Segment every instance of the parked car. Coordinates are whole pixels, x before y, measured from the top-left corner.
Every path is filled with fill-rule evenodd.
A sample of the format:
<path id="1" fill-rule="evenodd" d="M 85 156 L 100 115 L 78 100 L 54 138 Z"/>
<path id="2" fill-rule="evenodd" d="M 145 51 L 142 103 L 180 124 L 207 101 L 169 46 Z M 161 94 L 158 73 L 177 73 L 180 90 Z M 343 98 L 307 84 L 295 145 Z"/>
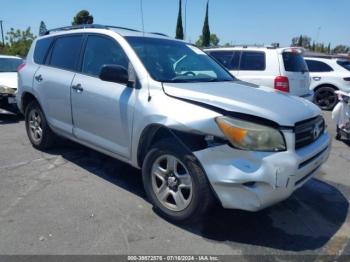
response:
<path id="1" fill-rule="evenodd" d="M 202 51 L 191 44 L 156 34 L 108 26 L 88 25 L 78 27 L 68 27 L 49 31 L 48 35 L 36 39 L 33 43 L 24 66 L 19 71 L 18 107 L 25 115 L 25 126 L 30 141 L 35 148 L 42 150 L 52 146 L 57 135 L 65 137 L 130 164 L 142 170 L 143 181 L 146 194 L 156 209 L 167 218 L 174 221 L 192 221 L 202 216 L 217 199 L 223 207 L 253 211 L 259 210 L 285 199 L 312 177 L 326 160 L 330 151 L 330 140 L 320 109 L 312 103 L 303 99 L 238 81 L 223 67 Z"/>
<path id="2" fill-rule="evenodd" d="M 13 112 L 17 112 L 16 100 L 15 99 L 15 94 L 17 90 L 18 81 L 17 72 L 17 67 L 24 62 L 21 58 L 14 56 L 0 55 L 0 108 Z"/>
<path id="3" fill-rule="evenodd" d="M 310 71 L 311 81 L 310 89 L 315 91 L 314 99 L 315 103 L 320 107 L 325 110 L 330 110 L 334 108 L 338 101 L 335 91 L 338 90 L 345 92 L 350 92 L 350 63 L 348 60 L 340 59 L 323 58 L 311 57 L 304 57 Z"/>
<path id="4" fill-rule="evenodd" d="M 313 92 L 309 91 L 310 79 L 307 67 L 302 55 L 302 49 L 296 48 L 285 48 L 245 46 L 239 47 L 217 48 L 205 49 L 205 52 L 209 54 L 228 69 L 230 73 L 240 80 L 259 85 L 268 87 L 297 96 L 304 98 L 310 101 L 313 99 Z"/>

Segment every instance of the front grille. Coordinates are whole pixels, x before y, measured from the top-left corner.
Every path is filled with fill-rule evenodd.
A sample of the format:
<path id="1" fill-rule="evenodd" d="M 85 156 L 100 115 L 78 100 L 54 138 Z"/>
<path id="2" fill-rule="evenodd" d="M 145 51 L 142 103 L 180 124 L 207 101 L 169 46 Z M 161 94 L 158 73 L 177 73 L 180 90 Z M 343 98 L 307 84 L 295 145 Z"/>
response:
<path id="1" fill-rule="evenodd" d="M 298 149 L 308 145 L 312 143 L 316 140 L 324 133 L 325 127 L 325 122 L 322 116 L 318 116 L 318 117 L 307 120 L 300 122 L 295 125 L 295 148 Z"/>

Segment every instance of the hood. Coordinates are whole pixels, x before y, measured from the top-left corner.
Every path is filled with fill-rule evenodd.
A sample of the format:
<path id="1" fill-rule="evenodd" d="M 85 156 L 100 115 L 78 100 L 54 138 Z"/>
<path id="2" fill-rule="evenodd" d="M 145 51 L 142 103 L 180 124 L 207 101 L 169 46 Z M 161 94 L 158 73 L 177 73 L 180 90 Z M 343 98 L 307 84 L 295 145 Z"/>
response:
<path id="1" fill-rule="evenodd" d="M 251 85 L 247 83 L 239 81 L 221 82 L 197 83 L 164 83 L 164 92 L 169 95 L 194 101 L 204 103 L 208 105 L 220 108 L 227 111 L 246 114 L 261 117 L 273 121 L 282 126 L 291 126 L 300 121 L 315 117 L 321 114 L 320 109 L 312 103 L 304 99 L 280 92 L 270 88 Z"/>
<path id="2" fill-rule="evenodd" d="M 1 72 L 0 75 L 0 86 L 3 86 L 17 89 L 18 83 L 18 79 L 17 72 Z"/>

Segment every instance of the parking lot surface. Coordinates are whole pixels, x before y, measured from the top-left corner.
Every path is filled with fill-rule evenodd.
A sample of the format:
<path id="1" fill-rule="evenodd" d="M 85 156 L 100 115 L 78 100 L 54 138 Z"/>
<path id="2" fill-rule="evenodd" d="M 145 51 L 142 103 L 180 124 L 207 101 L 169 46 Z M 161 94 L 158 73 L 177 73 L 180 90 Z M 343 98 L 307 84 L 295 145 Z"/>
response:
<path id="1" fill-rule="evenodd" d="M 143 190 L 140 171 L 118 161 L 87 148 L 68 141 L 62 141 L 56 148 L 46 152 L 37 151 L 30 144 L 25 132 L 24 121 L 15 116 L 1 112 L 0 117 L 0 254 L 194 254 L 243 255 L 249 260 L 248 255 L 291 254 L 331 255 L 338 256 L 350 253 L 349 237 L 350 233 L 349 199 L 350 195 L 350 143 L 333 140 L 331 156 L 318 175 L 284 202 L 257 213 L 252 213 L 234 210 L 215 209 L 201 224 L 188 226 L 171 224 L 157 215 L 147 201 Z M 335 136 L 335 127 L 331 121 L 329 112 L 324 112 L 331 134 Z"/>

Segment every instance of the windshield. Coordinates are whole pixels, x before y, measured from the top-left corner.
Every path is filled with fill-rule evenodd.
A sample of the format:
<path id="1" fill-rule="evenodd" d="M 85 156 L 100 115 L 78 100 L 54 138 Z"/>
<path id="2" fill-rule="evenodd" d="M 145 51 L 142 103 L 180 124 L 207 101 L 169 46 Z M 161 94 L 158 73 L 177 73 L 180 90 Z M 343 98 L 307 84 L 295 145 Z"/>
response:
<path id="1" fill-rule="evenodd" d="M 22 62 L 22 59 L 10 58 L 0 58 L 0 72 L 16 72 L 18 67 Z"/>
<path id="2" fill-rule="evenodd" d="M 306 63 L 302 55 L 296 52 L 283 52 L 282 57 L 283 55 L 283 59 L 285 70 L 291 72 L 308 72 L 307 64 Z"/>
<path id="3" fill-rule="evenodd" d="M 231 75 L 216 62 L 197 47 L 178 41 L 164 39 L 141 37 L 125 37 L 138 56 L 153 79 L 162 82 L 210 82 L 233 81 L 234 79 Z"/>
<path id="4" fill-rule="evenodd" d="M 338 60 L 337 63 L 341 66 L 349 71 L 350 71 L 350 61 L 344 60 Z"/>

